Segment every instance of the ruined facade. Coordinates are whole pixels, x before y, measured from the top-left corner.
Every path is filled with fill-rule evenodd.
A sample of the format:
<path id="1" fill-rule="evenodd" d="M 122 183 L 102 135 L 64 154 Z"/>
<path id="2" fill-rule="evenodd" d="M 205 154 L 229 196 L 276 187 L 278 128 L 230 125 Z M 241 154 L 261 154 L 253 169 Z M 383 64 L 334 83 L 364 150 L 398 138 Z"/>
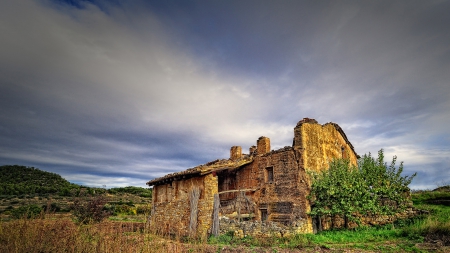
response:
<path id="1" fill-rule="evenodd" d="M 228 225 L 234 221 L 244 221 L 254 227 L 265 227 L 261 224 L 272 223 L 291 228 L 294 232 L 309 233 L 313 232 L 313 221 L 307 214 L 310 210 L 310 204 L 307 198 L 310 188 L 310 180 L 307 171 L 320 171 L 328 168 L 328 163 L 334 158 L 346 158 L 356 165 L 358 157 L 353 147 L 340 127 L 336 123 L 319 124 L 313 119 L 303 118 L 294 129 L 293 145 L 276 150 L 270 150 L 270 139 L 266 137 L 260 137 L 255 146 L 249 147 L 249 154 L 243 154 L 240 146 L 231 147 L 229 159 L 216 160 L 206 164 L 151 180 L 147 184 L 153 187 L 153 212 L 151 218 L 151 224 L 161 232 L 183 236 L 196 236 L 205 237 L 211 233 L 215 234 L 219 231 L 217 217 L 224 219 Z M 200 196 L 195 196 L 194 190 L 200 191 Z M 259 233 L 264 233 L 261 228 Z"/>

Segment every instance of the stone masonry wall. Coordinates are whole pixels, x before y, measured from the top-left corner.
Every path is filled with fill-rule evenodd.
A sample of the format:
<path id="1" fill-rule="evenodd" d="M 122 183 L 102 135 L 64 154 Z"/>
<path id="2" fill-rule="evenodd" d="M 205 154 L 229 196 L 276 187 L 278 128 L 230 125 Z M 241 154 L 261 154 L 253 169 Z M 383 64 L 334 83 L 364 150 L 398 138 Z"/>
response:
<path id="1" fill-rule="evenodd" d="M 393 223 L 398 220 L 407 219 L 413 218 L 422 213 L 422 211 L 417 209 L 411 206 L 404 211 L 403 212 L 391 215 L 356 215 L 360 218 L 361 226 L 378 226 Z M 321 218 L 322 230 L 329 230 L 333 228 L 345 228 L 345 223 L 344 218 L 339 216 L 329 217 L 331 216 L 326 216 Z M 358 224 L 354 222 L 349 222 L 349 228 L 353 228 L 358 227 Z"/>
<path id="2" fill-rule="evenodd" d="M 218 181 L 217 177 L 213 174 L 208 174 L 204 176 L 204 197 L 199 203 L 198 210 L 199 208 L 198 221 L 199 223 L 197 229 L 197 234 L 201 239 L 206 239 L 209 233 L 212 226 L 212 217 L 214 201 L 214 195 L 218 193 Z"/>
<path id="3" fill-rule="evenodd" d="M 232 148 L 231 146 L 230 153 L 230 159 L 232 160 L 236 160 L 242 157 L 242 148 L 239 146 L 233 146 Z"/>
<path id="4" fill-rule="evenodd" d="M 258 138 L 257 143 L 257 150 L 258 154 L 262 155 L 268 152 L 270 152 L 270 139 L 266 137 L 262 136 Z"/>
<path id="5" fill-rule="evenodd" d="M 255 201 L 255 190 L 259 188 L 259 173 L 257 164 L 255 162 L 245 165 L 242 168 L 229 172 L 218 173 L 219 183 L 219 192 L 234 190 L 242 190 L 242 193 L 238 191 L 220 194 L 221 206 L 220 211 L 222 215 L 228 215 L 239 212 L 251 216 L 255 216 L 256 209 L 254 205 Z M 244 197 L 239 195 L 244 193 Z"/>
<path id="6" fill-rule="evenodd" d="M 296 129 L 295 131 L 300 131 L 302 137 L 301 142 L 301 146 L 303 153 L 303 166 L 308 171 L 320 171 L 328 168 L 329 162 L 334 158 L 348 158 L 352 164 L 357 165 L 357 158 L 350 145 L 345 140 L 332 124 L 325 124 L 325 125 L 305 123 L 300 125 L 300 129 Z"/>
<path id="7" fill-rule="evenodd" d="M 312 224 L 310 219 L 307 214 L 309 210 L 309 203 L 306 197 L 309 193 L 309 189 L 305 172 L 300 165 L 300 159 L 293 148 L 289 147 L 271 152 L 257 159 L 260 173 L 260 188 L 260 197 L 258 201 L 259 215 L 261 215 L 261 209 L 267 210 L 268 218 L 267 220 L 281 223 L 288 226 L 293 226 L 299 232 L 312 232 Z M 268 169 L 273 169 L 273 181 L 269 181 L 266 174 Z"/>
<path id="8" fill-rule="evenodd" d="M 155 232 L 167 235 L 180 236 L 185 236 L 189 235 L 190 208 L 189 193 L 192 187 L 196 186 L 201 189 L 201 193 L 198 205 L 198 213 L 197 236 L 205 239 L 212 224 L 212 214 L 214 199 L 214 194 L 217 193 L 217 178 L 212 173 L 207 175 L 173 182 L 167 184 L 155 186 L 153 192 L 153 200 L 154 212 L 151 218 L 151 227 Z"/>
<path id="9" fill-rule="evenodd" d="M 262 227 L 251 222 L 278 222 L 283 229 L 279 231 L 293 230 L 303 233 L 312 233 L 312 220 L 307 214 L 310 210 L 309 203 L 306 197 L 309 193 L 308 179 L 305 171 L 301 166 L 301 151 L 295 150 L 291 147 L 286 147 L 279 150 L 269 152 L 255 157 L 253 163 L 244 166 L 234 171 L 219 173 L 219 192 L 232 190 L 241 190 L 245 191 L 245 199 L 239 196 L 240 192 L 224 193 L 219 195 L 221 200 L 221 215 L 236 221 L 240 217 L 246 219 L 246 223 L 253 224 L 248 226 L 250 228 L 255 228 L 252 233 L 256 233 L 267 230 L 263 223 Z"/>

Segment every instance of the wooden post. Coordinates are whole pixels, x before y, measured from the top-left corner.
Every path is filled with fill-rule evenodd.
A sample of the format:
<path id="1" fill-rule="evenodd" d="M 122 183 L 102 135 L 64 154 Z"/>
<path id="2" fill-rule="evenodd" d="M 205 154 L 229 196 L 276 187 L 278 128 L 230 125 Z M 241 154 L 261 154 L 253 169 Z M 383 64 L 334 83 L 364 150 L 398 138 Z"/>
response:
<path id="1" fill-rule="evenodd" d="M 219 215 L 220 201 L 219 194 L 215 193 L 217 194 L 214 194 L 214 198 L 213 213 L 213 217 L 212 232 L 211 230 L 212 235 L 217 236 L 219 235 L 220 231 Z"/>
<path id="2" fill-rule="evenodd" d="M 198 213 L 198 204 L 200 195 L 200 191 L 199 187 L 195 186 L 190 192 L 189 198 L 190 202 L 190 206 L 191 210 L 190 215 L 189 232 L 191 236 L 195 236 L 196 234 L 197 227 Z"/>

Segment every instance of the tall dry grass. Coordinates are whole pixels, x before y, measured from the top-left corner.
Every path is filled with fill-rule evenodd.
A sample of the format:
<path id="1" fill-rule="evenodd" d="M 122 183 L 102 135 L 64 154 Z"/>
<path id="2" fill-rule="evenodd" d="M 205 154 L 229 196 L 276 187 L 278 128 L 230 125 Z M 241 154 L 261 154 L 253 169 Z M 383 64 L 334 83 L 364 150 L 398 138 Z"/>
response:
<path id="1" fill-rule="evenodd" d="M 217 246 L 208 245 L 204 242 L 192 243 L 183 243 L 179 240 L 169 240 L 150 234 L 143 228 L 142 223 L 135 224 L 133 223 L 105 221 L 97 224 L 79 225 L 75 223 L 69 218 L 53 218 L 48 216 L 35 219 L 23 219 L 0 222 L 0 252 L 20 253 L 25 252 L 34 253 L 61 252 L 74 253 L 83 252 L 114 253 L 118 252 L 123 253 L 134 252 L 217 252 Z"/>

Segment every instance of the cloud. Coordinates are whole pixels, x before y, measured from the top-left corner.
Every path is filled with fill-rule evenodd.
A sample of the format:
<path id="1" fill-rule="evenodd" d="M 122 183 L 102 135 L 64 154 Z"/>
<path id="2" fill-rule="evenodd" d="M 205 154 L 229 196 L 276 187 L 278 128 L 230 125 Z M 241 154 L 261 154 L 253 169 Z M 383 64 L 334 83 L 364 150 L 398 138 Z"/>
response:
<path id="1" fill-rule="evenodd" d="M 450 108 L 449 96 L 450 38 L 446 24 L 450 21 L 445 12 L 448 2 L 423 2 L 409 5 L 399 1 L 366 3 L 356 2 L 336 3 L 332 1 L 275 3 L 269 2 L 154 2 L 141 1 L 125 2 L 87 1 L 65 3 L 52 1 L 5 1 L 0 4 L 0 131 L 0 162 L 23 164 L 52 170 L 79 182 L 95 182 L 95 178 L 108 178 L 108 185 L 148 181 L 152 178 L 227 156 L 230 146 L 240 145 L 246 150 L 261 135 L 270 137 L 274 149 L 291 145 L 294 125 L 303 117 L 315 118 L 321 123 L 332 121 L 341 125 L 359 154 L 363 154 L 385 148 L 387 157 L 397 154 L 405 163 L 407 173 L 427 167 L 426 178 L 415 186 L 422 187 L 432 184 L 448 157 Z"/>

